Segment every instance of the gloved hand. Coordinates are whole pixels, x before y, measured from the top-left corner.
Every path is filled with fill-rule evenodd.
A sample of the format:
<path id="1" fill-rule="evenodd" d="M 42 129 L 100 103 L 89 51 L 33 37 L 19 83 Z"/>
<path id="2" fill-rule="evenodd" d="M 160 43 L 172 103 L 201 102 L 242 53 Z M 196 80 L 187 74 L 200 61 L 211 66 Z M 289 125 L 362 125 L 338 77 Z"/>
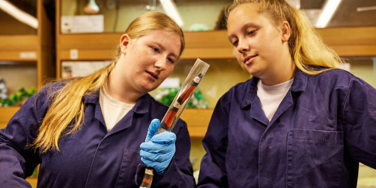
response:
<path id="1" fill-rule="evenodd" d="M 160 126 L 160 120 L 156 119 L 153 119 L 149 126 L 147 135 L 145 141 L 140 146 L 141 149 L 140 152 L 141 159 L 146 166 L 154 168 L 158 173 L 163 173 L 166 168 L 167 168 L 175 153 L 175 146 L 176 136 L 173 132 L 167 131 L 154 135 L 158 130 Z"/>

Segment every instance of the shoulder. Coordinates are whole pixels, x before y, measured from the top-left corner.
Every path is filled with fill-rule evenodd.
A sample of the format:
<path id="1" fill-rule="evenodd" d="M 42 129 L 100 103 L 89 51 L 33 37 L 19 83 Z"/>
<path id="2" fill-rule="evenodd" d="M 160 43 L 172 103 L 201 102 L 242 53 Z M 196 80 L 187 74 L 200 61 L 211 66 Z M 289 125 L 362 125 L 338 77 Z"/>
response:
<path id="1" fill-rule="evenodd" d="M 326 71 L 325 71 L 317 75 L 320 77 L 323 78 L 349 78 L 356 77 L 353 74 L 345 70 L 341 69 L 331 69 Z"/>
<path id="2" fill-rule="evenodd" d="M 51 99 L 51 97 L 63 87 L 66 83 L 67 82 L 52 82 L 46 85 L 37 92 L 33 97 L 34 98 L 38 100 L 42 99 L 43 100 Z"/>
<path id="3" fill-rule="evenodd" d="M 166 111 L 169 108 L 160 102 L 156 100 L 151 96 L 148 94 L 146 94 L 144 99 L 147 100 L 147 101 L 150 105 L 151 109 L 155 110 L 153 111 L 158 111 L 162 113 Z"/>
<path id="4" fill-rule="evenodd" d="M 253 91 L 256 91 L 256 86 L 254 83 L 257 81 L 254 79 L 249 79 L 249 80 L 239 83 L 232 87 L 226 92 L 221 96 L 218 102 L 223 103 L 236 102 L 240 103 L 242 102 L 244 98 L 246 98 L 248 94 L 249 94 Z"/>
<path id="5" fill-rule="evenodd" d="M 51 95 L 51 94 L 56 92 L 58 91 L 65 86 L 68 82 L 67 80 L 63 81 L 57 81 L 49 83 L 42 88 L 39 92 L 40 93 L 46 93 Z"/>
<path id="6" fill-rule="evenodd" d="M 360 98 L 369 98 L 366 96 L 376 96 L 376 89 L 365 81 L 357 77 L 351 73 L 347 71 L 339 69 L 333 69 L 321 73 L 317 75 L 308 75 L 308 80 L 306 93 L 313 93 L 318 96 L 337 97 L 341 100 L 346 100 L 350 97 L 355 98 L 359 98 L 356 100 L 364 100 Z M 358 97 L 362 95 L 364 97 Z"/>
<path id="7" fill-rule="evenodd" d="M 328 85 L 334 87 L 338 87 L 345 88 L 349 87 L 353 84 L 356 83 L 360 83 L 365 84 L 366 82 L 361 79 L 357 77 L 351 73 L 345 70 L 339 69 L 332 69 L 321 73 L 311 78 L 312 81 L 318 81 L 321 83 L 325 83 L 325 85 Z"/>
<path id="8" fill-rule="evenodd" d="M 229 90 L 222 95 L 222 97 L 231 97 L 229 96 L 239 95 L 240 93 L 244 93 L 244 90 L 248 88 L 250 84 L 251 79 L 249 80 L 248 80 L 244 82 L 239 83 L 230 88 Z"/>

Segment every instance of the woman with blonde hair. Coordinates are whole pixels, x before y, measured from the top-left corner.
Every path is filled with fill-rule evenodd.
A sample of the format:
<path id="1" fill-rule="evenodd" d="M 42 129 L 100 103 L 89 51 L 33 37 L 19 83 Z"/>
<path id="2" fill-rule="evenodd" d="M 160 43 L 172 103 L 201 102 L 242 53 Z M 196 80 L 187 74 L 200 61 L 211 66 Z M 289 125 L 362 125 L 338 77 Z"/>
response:
<path id="1" fill-rule="evenodd" d="M 25 178 L 31 174 L 36 166 L 40 164 L 37 187 L 137 187 L 141 184 L 145 166 L 154 168 L 157 172 L 154 176 L 153 187 L 194 187 L 195 183 L 192 174 L 192 167 L 189 160 L 190 139 L 185 122 L 179 120 L 172 132 L 154 134 L 167 107 L 156 101 L 147 93 L 160 85 L 162 81 L 169 76 L 177 62 L 184 48 L 184 37 L 181 28 L 165 14 L 156 12 L 148 12 L 136 18 L 121 37 L 117 57 L 110 65 L 88 76 L 70 79 L 50 84 L 28 100 L 12 118 L 5 129 L 0 130 L 0 162 L 1 172 L 0 177 L 1 187 L 30 187 Z"/>
<path id="2" fill-rule="evenodd" d="M 283 0 L 240 0 L 235 2 L 228 8 L 227 27 L 228 38 L 233 46 L 235 56 L 241 67 L 253 77 L 247 81 L 236 85 L 221 97 L 214 110 L 203 144 L 207 153 L 202 160 L 199 177 L 198 187 L 310 187 L 314 188 L 333 187 L 356 187 L 359 161 L 376 169 L 376 89 L 348 72 L 337 67 L 342 63 L 339 57 L 323 43 L 305 17 Z"/>

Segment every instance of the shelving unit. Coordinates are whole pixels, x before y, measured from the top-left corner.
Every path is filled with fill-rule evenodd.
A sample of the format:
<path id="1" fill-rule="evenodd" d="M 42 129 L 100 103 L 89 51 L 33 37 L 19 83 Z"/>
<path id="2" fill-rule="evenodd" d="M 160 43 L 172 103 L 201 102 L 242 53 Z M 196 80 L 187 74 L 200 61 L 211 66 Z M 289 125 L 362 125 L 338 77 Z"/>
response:
<path id="1" fill-rule="evenodd" d="M 37 32 L 36 34 L 16 35 L 0 35 L 0 61 L 6 61 L 31 64 L 36 64 L 37 80 L 36 85 L 38 89 L 42 87 L 48 79 L 49 80 L 56 78 L 53 57 L 53 41 L 52 22 L 48 19 L 44 4 L 53 0 L 37 0 L 36 2 L 38 25 Z M 3 127 L 6 122 L 11 118 L 9 117 L 20 107 L 0 107 L 0 125 Z M 23 75 L 15 74 L 13 79 L 24 80 L 19 77 Z"/>
<path id="2" fill-rule="evenodd" d="M 37 0 L 37 11 L 38 27 L 36 35 L 28 34 L 30 35 L 0 35 L 0 61 L 25 62 L 31 63 L 36 62 L 37 76 L 37 80 L 36 87 L 41 88 L 46 81 L 55 78 L 55 72 L 53 58 L 53 40 L 52 25 L 51 20 L 48 19 L 46 12 L 44 8 L 44 3 L 52 0 Z"/>
<path id="3" fill-rule="evenodd" d="M 26 34 L 4 35 L 0 35 L 0 61 L 4 61 L 14 63 L 12 66 L 21 66 L 16 70 L 22 70 L 24 65 L 32 65 L 36 73 L 36 78 L 22 78 L 26 76 L 19 73 L 15 72 L 12 78 L 22 82 L 26 80 L 36 80 L 36 83 L 32 85 L 39 89 L 49 80 L 56 78 L 55 71 L 55 67 L 53 59 L 54 50 L 53 45 L 53 20 L 48 19 L 45 7 L 46 3 L 53 3 L 53 0 L 36 0 L 36 15 L 38 22 L 38 26 L 36 34 Z M 0 128 L 4 128 L 11 117 L 20 107 L 0 107 Z M 26 178 L 31 183 L 32 187 L 36 187 L 37 178 Z"/>
<path id="4" fill-rule="evenodd" d="M 185 109 L 181 116 L 181 119 L 185 120 L 188 124 L 188 129 L 191 137 L 194 138 L 201 138 L 203 137 L 205 132 L 206 132 L 207 126 L 202 126 L 204 125 L 208 125 L 211 115 L 213 111 L 212 109 Z M 18 111 L 19 107 L 0 107 L 0 129 L 5 128 L 7 123 L 16 112 Z"/>

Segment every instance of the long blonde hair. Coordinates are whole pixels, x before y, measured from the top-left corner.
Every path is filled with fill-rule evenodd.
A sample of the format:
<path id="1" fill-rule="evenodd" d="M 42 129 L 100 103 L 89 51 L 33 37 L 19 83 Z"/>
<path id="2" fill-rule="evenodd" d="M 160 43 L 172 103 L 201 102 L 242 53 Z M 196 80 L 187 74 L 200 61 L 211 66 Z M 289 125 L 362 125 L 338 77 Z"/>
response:
<path id="1" fill-rule="evenodd" d="M 85 77 L 75 78 L 69 81 L 59 91 L 52 93 L 52 103 L 47 112 L 39 129 L 39 132 L 37 137 L 31 146 L 36 149 L 39 148 L 41 153 L 44 153 L 52 149 L 59 150 L 58 142 L 61 137 L 71 134 L 80 129 L 81 126 L 84 119 L 84 104 L 82 100 L 83 96 L 93 93 L 103 86 L 113 68 L 114 68 L 120 54 L 120 50 L 118 46 L 117 53 L 113 62 L 106 67 Z M 165 14 L 158 12 L 147 12 L 133 20 L 125 31 L 132 40 L 143 36 L 154 30 L 163 30 L 177 33 L 180 37 L 181 48 L 179 56 L 181 54 L 185 46 L 183 32 L 179 26 L 170 18 Z"/>
<path id="2" fill-rule="evenodd" d="M 311 25 L 308 19 L 297 10 L 291 6 L 284 0 L 235 0 L 233 4 L 228 7 L 226 15 L 228 16 L 231 11 L 240 4 L 247 3 L 257 3 L 260 7 L 259 13 L 264 12 L 271 16 L 273 22 L 277 25 L 283 21 L 287 21 L 291 28 L 291 35 L 288 42 L 289 50 L 291 57 L 297 68 L 308 74 L 317 74 L 329 69 L 316 69 L 317 66 L 332 68 L 338 68 L 342 61 L 338 55 L 334 51 L 324 44 L 322 40 Z"/>

